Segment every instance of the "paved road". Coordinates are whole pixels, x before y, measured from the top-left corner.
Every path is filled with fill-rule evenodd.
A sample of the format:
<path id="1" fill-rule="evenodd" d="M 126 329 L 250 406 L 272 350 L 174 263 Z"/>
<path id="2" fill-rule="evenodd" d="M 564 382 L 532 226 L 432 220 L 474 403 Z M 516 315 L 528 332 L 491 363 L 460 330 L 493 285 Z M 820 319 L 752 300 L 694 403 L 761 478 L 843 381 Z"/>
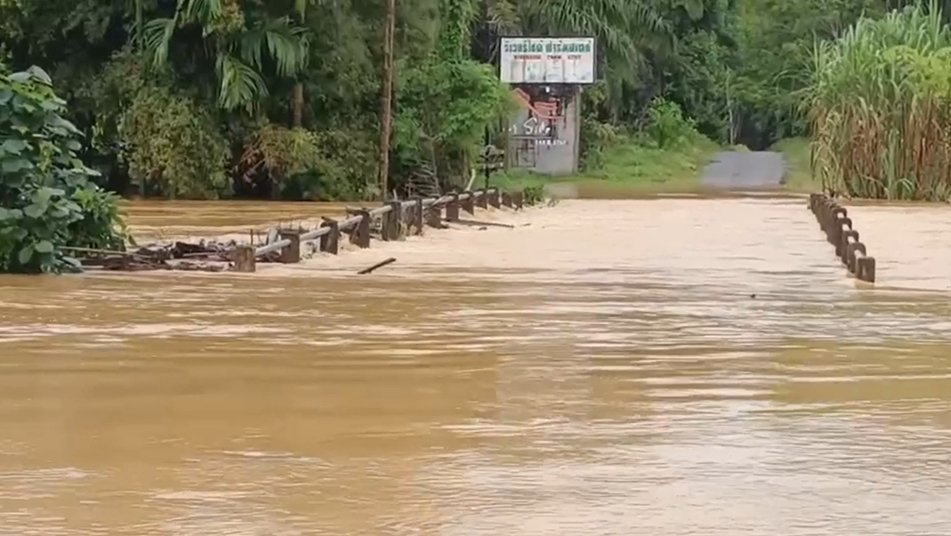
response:
<path id="1" fill-rule="evenodd" d="M 770 189 L 779 188 L 783 182 L 785 167 L 785 162 L 783 157 L 779 152 L 721 152 L 704 170 L 701 181 L 704 186 L 734 190 L 761 189 Z"/>

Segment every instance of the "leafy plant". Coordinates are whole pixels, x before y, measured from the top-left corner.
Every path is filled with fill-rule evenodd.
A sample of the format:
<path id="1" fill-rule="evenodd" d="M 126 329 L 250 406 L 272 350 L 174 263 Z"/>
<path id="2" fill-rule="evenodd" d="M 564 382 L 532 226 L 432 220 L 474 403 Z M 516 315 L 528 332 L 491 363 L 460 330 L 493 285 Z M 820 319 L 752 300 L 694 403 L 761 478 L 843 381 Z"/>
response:
<path id="1" fill-rule="evenodd" d="M 664 149 L 678 147 L 683 145 L 698 137 L 694 120 L 684 116 L 680 108 L 676 103 L 659 98 L 655 98 L 648 110 L 648 122 L 645 131 L 656 144 L 660 148 Z"/>
<path id="2" fill-rule="evenodd" d="M 122 247 L 122 238 L 116 228 L 121 222 L 115 197 L 102 191 L 88 179 L 96 173 L 84 165 L 76 154 L 81 148 L 79 130 L 65 118 L 65 102 L 55 95 L 49 75 L 34 66 L 27 71 L 0 75 L 0 204 L 0 271 L 29 272 L 59 272 L 79 269 L 79 263 L 68 254 L 67 247 Z"/>

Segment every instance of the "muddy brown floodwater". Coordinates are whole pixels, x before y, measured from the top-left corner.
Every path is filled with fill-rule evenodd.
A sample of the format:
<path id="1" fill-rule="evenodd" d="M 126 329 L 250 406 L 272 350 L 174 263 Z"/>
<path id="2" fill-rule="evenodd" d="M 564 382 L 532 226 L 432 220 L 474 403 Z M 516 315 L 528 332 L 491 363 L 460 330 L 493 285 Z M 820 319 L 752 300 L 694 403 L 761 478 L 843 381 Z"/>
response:
<path id="1" fill-rule="evenodd" d="M 807 536 L 951 535 L 951 245 L 926 233 L 951 233 L 947 209 L 856 208 L 855 222 L 879 263 L 879 288 L 859 289 L 845 275 L 802 200 L 688 200 L 572 201 L 508 218 L 519 228 L 431 232 L 428 237 L 247 275 L 173 273 L 0 279 L 0 535 L 600 535 Z M 400 260 L 366 278 L 352 271 L 389 255 Z"/>

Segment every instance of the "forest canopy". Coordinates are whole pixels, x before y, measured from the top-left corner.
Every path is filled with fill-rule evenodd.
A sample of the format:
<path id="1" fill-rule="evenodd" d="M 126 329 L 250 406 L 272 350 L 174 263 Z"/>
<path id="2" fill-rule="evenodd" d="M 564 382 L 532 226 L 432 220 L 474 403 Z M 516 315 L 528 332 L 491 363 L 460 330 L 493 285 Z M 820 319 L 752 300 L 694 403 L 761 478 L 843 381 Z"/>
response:
<path id="1" fill-rule="evenodd" d="M 79 158 L 100 173 L 95 180 L 111 191 L 183 198 L 249 196 L 303 199 L 345 199 L 379 197 L 377 173 L 386 2 L 377 0 L 0 0 L 0 72 L 24 71 L 34 65 L 48 73 L 84 141 Z M 445 186 L 466 179 L 487 132 L 496 137 L 512 103 L 494 68 L 500 35 L 591 35 L 597 37 L 600 82 L 584 94 L 583 131 L 586 164 L 595 166 L 600 145 L 616 138 L 616 132 L 646 130 L 661 103 L 689 119 L 701 133 L 718 142 L 761 149 L 784 137 L 808 134 L 810 114 L 802 102 L 813 81 L 817 43 L 838 39 L 863 16 L 877 20 L 913 1 L 878 0 L 397 0 L 395 47 L 396 83 L 390 167 L 393 188 L 405 188 L 419 174 L 435 174 Z"/>

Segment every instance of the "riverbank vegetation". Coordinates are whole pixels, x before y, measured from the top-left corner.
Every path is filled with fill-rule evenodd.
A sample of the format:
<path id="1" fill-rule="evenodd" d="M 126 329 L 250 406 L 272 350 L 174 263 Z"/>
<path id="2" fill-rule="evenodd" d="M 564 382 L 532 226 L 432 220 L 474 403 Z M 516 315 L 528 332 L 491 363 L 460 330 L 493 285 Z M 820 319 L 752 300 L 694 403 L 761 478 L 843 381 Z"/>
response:
<path id="1" fill-rule="evenodd" d="M 862 19 L 836 41 L 823 43 L 816 47 L 811 79 L 805 93 L 805 103 L 813 136 L 814 170 L 824 189 L 854 197 L 924 200 L 948 200 L 951 196 L 951 102 L 951 32 L 941 19 L 936 2 L 932 1 L 929 9 L 923 6 L 889 14 L 881 20 Z"/>
<path id="2" fill-rule="evenodd" d="M 120 225 L 116 196 L 103 191 L 90 180 L 97 173 L 84 165 L 77 155 L 81 149 L 79 130 L 65 118 L 65 103 L 54 94 L 48 75 L 38 68 L 8 75 L 0 74 L 0 131 L 3 135 L 0 150 L 0 272 L 58 272 L 79 270 L 80 266 L 67 247 L 96 248 L 121 248 L 124 240 L 117 230 Z"/>
<path id="3" fill-rule="evenodd" d="M 910 0 L 497 0 L 398 0 L 395 16 L 395 81 L 388 189 L 404 194 L 432 187 L 458 186 L 467 182 L 486 137 L 502 147 L 511 105 L 508 89 L 496 79 L 499 35 L 595 35 L 599 45 L 599 83 L 585 91 L 582 105 L 583 177 L 608 184 L 621 176 L 634 183 L 675 188 L 713 144 L 765 149 L 783 138 L 813 136 L 818 158 L 816 171 L 828 188 L 850 195 L 936 197 L 948 194 L 937 175 L 947 151 L 925 154 L 914 145 L 940 139 L 948 118 L 940 100 L 946 36 L 934 1 L 907 15 L 886 14 L 916 4 Z M 100 175 L 92 180 L 119 194 L 185 198 L 362 199 L 380 197 L 381 119 L 387 2 L 376 0 L 277 0 L 0 0 L 0 72 L 23 71 L 35 64 L 49 73 L 86 142 L 77 155 Z M 664 106 L 675 106 L 699 136 L 671 146 L 652 115 Z M 869 110 L 848 102 L 848 91 L 862 91 Z M 878 94 L 874 82 L 900 84 Z M 866 69 L 878 74 L 850 85 Z M 885 78 L 891 67 L 902 79 Z"/>

